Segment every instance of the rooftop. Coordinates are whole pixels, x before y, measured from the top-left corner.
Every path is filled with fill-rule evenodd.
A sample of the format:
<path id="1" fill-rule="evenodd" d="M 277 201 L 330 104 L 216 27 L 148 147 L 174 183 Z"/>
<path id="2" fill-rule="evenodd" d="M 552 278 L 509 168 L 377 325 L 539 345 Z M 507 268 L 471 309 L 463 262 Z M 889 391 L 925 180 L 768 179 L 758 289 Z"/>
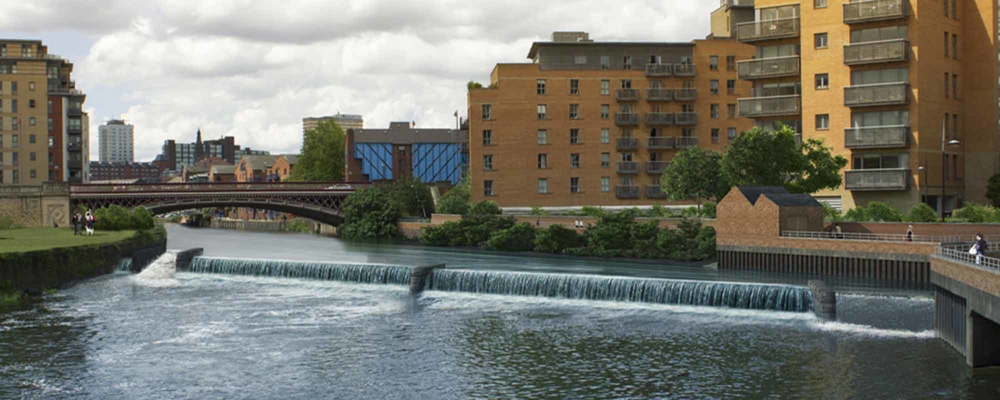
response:
<path id="1" fill-rule="evenodd" d="M 468 131 L 448 129 L 422 129 L 412 128 L 410 122 L 391 122 L 388 129 L 358 129 L 350 130 L 354 137 L 355 143 L 385 143 L 402 144 L 425 143 L 459 143 L 468 141 Z"/>
<path id="2" fill-rule="evenodd" d="M 540 48 L 545 47 L 598 47 L 605 46 L 628 47 L 647 47 L 652 46 L 675 47 L 692 47 L 696 45 L 692 42 L 641 42 L 635 41 L 613 42 L 596 42 L 590 38 L 588 32 L 553 32 L 551 41 L 543 42 L 533 42 L 533 43 L 526 58 L 535 59 Z"/>

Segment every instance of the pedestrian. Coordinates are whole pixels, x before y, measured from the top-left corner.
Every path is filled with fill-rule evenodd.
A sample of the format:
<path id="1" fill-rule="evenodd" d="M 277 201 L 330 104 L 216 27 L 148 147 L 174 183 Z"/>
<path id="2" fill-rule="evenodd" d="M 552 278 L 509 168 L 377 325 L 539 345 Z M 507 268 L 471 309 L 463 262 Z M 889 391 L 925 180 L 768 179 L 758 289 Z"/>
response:
<path id="1" fill-rule="evenodd" d="M 842 239 L 843 237 L 842 229 L 840 225 L 839 224 L 835 224 L 834 230 L 835 232 L 835 238 L 838 239 Z"/>
<path id="2" fill-rule="evenodd" d="M 976 252 L 976 264 L 981 266 L 982 259 L 986 252 L 989 248 L 986 240 L 982 233 L 978 233 L 976 237 L 976 246 L 975 244 Z"/>
<path id="3" fill-rule="evenodd" d="M 911 225 L 909 225 L 907 229 L 906 236 L 906 242 L 912 242 L 913 240 L 913 226 Z"/>
<path id="4" fill-rule="evenodd" d="M 76 213 L 71 216 L 72 223 L 74 227 L 74 235 L 80 235 L 81 233 L 81 215 L 78 213 Z"/>
<path id="5" fill-rule="evenodd" d="M 89 209 L 86 213 L 84 221 L 85 225 L 86 235 L 88 236 L 92 236 L 94 232 L 94 228 L 95 218 Z"/>

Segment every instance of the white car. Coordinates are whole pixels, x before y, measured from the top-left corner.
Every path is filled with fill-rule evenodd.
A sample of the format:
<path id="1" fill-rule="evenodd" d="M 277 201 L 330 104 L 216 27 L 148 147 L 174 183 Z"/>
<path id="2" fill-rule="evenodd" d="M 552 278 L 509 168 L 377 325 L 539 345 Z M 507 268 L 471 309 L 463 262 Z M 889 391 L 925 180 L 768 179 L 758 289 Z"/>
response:
<path id="1" fill-rule="evenodd" d="M 326 188 L 326 190 L 346 190 L 353 189 L 351 185 L 342 184 L 338 184 Z"/>

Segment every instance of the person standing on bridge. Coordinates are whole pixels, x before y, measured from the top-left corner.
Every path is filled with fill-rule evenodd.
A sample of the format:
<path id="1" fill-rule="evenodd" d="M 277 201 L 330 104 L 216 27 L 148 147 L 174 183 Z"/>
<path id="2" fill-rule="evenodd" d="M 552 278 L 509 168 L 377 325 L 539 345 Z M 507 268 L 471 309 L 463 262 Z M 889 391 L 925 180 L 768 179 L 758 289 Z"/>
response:
<path id="1" fill-rule="evenodd" d="M 913 226 L 911 225 L 909 225 L 907 229 L 906 236 L 906 242 L 912 242 L 913 240 Z"/>
<path id="2" fill-rule="evenodd" d="M 976 249 L 976 264 L 981 266 L 983 256 L 988 249 L 988 244 L 984 237 L 982 233 L 976 235 L 976 243 L 975 247 Z"/>

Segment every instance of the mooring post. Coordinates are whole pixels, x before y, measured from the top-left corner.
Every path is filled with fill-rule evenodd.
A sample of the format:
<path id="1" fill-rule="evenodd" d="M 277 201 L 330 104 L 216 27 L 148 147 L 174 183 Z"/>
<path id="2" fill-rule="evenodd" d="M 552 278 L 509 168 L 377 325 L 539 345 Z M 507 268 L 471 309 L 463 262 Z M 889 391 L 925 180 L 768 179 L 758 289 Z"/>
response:
<path id="1" fill-rule="evenodd" d="M 828 320 L 836 320 L 836 295 L 835 291 L 828 287 L 823 281 L 815 280 L 811 280 L 807 283 L 813 295 L 815 314 L 820 318 Z"/>
<path id="2" fill-rule="evenodd" d="M 411 273 L 410 290 L 411 296 L 415 297 L 422 293 L 425 289 L 428 281 L 431 277 L 435 269 L 444 269 L 446 264 L 436 264 L 434 265 L 427 265 L 415 267 Z"/>

